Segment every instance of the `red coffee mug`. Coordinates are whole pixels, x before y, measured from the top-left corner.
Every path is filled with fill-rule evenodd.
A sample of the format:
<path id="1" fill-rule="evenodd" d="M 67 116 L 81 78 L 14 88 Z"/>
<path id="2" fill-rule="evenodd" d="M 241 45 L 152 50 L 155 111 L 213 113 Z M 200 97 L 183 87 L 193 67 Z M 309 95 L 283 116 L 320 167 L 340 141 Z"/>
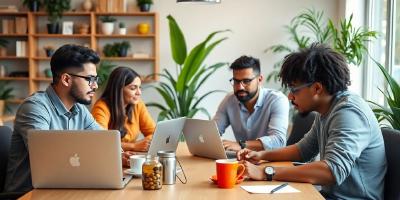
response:
<path id="1" fill-rule="evenodd" d="M 229 159 L 220 159 L 216 161 L 217 181 L 218 187 L 223 188 L 233 188 L 238 178 L 238 177 L 242 176 L 245 170 L 245 166 L 243 164 L 239 164 L 237 160 Z"/>

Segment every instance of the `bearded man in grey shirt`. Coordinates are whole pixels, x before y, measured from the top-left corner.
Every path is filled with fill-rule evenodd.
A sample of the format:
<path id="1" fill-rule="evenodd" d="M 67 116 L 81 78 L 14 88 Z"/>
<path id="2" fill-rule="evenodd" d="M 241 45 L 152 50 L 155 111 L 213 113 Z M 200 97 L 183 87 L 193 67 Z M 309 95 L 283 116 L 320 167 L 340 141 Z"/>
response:
<path id="1" fill-rule="evenodd" d="M 377 120 L 368 104 L 360 97 L 348 91 L 347 87 L 350 83 L 349 69 L 343 56 L 325 45 L 313 44 L 310 48 L 289 54 L 285 59 L 279 75 L 282 80 L 282 84 L 288 88 L 290 92 L 288 98 L 300 113 L 315 111 L 319 112 L 311 129 L 302 140 L 296 144 L 277 150 L 257 152 L 245 149 L 238 152 L 238 159 L 243 160 L 249 177 L 256 180 L 272 180 L 298 182 L 305 182 L 322 185 L 322 194 L 329 199 L 383 199 L 384 179 L 387 168 L 383 138 Z M 270 166 L 262 168 L 252 164 L 260 160 L 277 161 L 306 161 L 318 154 L 320 153 L 321 160 L 295 167 L 274 168 Z"/>

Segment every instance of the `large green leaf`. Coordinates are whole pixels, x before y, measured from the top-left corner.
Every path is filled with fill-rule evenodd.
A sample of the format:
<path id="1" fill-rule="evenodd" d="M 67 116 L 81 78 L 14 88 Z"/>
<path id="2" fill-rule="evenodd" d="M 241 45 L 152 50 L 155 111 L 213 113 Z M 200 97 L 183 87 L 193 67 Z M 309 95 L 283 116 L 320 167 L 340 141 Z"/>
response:
<path id="1" fill-rule="evenodd" d="M 183 34 L 179 26 L 175 20 L 171 15 L 168 15 L 167 18 L 169 22 L 170 38 L 172 56 L 174 60 L 177 64 L 182 65 L 185 61 L 187 53 L 187 49 L 185 39 Z"/>

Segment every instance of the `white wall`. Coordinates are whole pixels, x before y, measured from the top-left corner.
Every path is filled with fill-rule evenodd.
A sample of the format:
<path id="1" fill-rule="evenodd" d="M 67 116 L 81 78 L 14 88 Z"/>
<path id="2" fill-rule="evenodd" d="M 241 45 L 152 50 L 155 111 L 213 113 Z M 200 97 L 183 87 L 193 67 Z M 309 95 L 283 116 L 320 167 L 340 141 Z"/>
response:
<path id="1" fill-rule="evenodd" d="M 273 64 L 280 58 L 278 56 L 262 53 L 267 47 L 274 44 L 285 43 L 288 38 L 283 26 L 288 24 L 293 17 L 306 8 L 313 8 L 324 11 L 326 16 L 337 21 L 340 12 L 339 5 L 339 0 L 248 0 L 224 0 L 219 4 L 207 5 L 201 4 L 177 4 L 175 0 L 155 0 L 151 11 L 159 12 L 160 20 L 160 65 L 161 69 L 166 68 L 174 72 L 175 66 L 171 56 L 169 41 L 169 31 L 166 16 L 170 14 L 175 18 L 183 31 L 186 38 L 186 42 L 190 49 L 195 45 L 201 42 L 210 33 L 217 30 L 228 29 L 233 31 L 224 35 L 230 37 L 213 51 L 206 60 L 206 64 L 212 64 L 218 62 L 230 62 L 244 54 L 259 58 L 262 66 L 262 73 L 265 74 L 272 69 Z M 231 86 L 228 81 L 232 76 L 227 67 L 212 76 L 202 89 L 201 94 L 212 89 L 220 89 L 228 91 L 232 90 Z M 202 105 L 213 115 L 225 94 L 214 94 L 205 100 Z M 161 100 L 161 97 L 156 94 L 153 90 L 145 90 L 143 93 L 143 99 L 147 101 Z M 158 113 L 157 109 L 149 109 L 155 119 Z M 269 84 L 267 86 L 277 88 L 277 86 Z M 203 119 L 206 116 L 196 116 Z"/>

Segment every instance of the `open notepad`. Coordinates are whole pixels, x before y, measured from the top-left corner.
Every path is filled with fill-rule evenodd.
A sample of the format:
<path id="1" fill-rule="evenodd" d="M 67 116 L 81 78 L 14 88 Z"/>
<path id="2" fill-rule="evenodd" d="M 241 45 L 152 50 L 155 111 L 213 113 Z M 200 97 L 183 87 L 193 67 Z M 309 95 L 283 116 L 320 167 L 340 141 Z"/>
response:
<path id="1" fill-rule="evenodd" d="M 250 193 L 260 194 L 264 193 L 268 193 L 268 195 L 271 191 L 273 189 L 279 186 L 280 185 L 258 185 L 254 186 L 241 186 L 241 188 Z M 300 191 L 296 189 L 289 185 L 288 185 L 283 188 L 275 192 L 276 193 L 296 193 L 300 192 Z"/>

